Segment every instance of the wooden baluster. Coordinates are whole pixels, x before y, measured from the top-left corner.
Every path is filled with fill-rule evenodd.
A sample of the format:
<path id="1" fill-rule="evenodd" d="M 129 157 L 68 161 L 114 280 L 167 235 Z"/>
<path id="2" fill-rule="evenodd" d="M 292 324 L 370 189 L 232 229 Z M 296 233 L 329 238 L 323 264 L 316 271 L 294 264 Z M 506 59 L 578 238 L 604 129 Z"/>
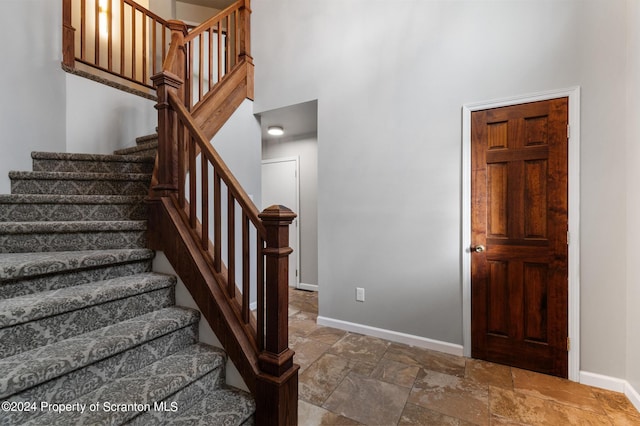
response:
<path id="1" fill-rule="evenodd" d="M 265 420 L 265 424 L 297 425 L 298 366 L 293 363 L 293 351 L 288 348 L 288 257 L 292 250 L 289 246 L 289 226 L 297 215 L 284 206 L 270 206 L 259 215 L 266 229 L 266 245 L 264 249 L 266 274 L 265 302 L 265 347 L 259 358 L 259 367 L 263 373 L 257 378 L 256 401 L 256 417 Z"/>
<path id="2" fill-rule="evenodd" d="M 257 245 L 256 249 L 257 259 L 256 261 L 257 265 L 257 279 L 256 277 L 257 285 L 257 343 L 259 352 L 264 350 L 264 295 L 265 291 L 264 272 L 264 253 L 265 241 L 259 233 L 257 233 Z"/>
<path id="3" fill-rule="evenodd" d="M 132 40 L 131 47 L 131 77 L 134 81 L 136 78 L 136 37 L 136 9 L 132 7 L 131 10 L 131 42 Z"/>
<path id="4" fill-rule="evenodd" d="M 125 75 L 125 7 L 124 0 L 120 0 L 120 75 Z"/>
<path id="5" fill-rule="evenodd" d="M 201 239 L 201 246 L 204 251 L 208 251 L 209 245 L 209 177 L 208 179 L 209 171 L 209 163 L 205 153 L 200 151 L 201 161 L 202 176 L 201 183 L 202 187 L 201 194 L 201 200 L 202 204 L 201 209 L 202 224 Z"/>
<path id="6" fill-rule="evenodd" d="M 248 324 L 250 320 L 250 277 L 250 221 L 246 214 L 243 212 L 241 220 L 242 220 L 242 270 L 243 280 L 242 289 L 243 295 L 242 316 L 244 324 Z M 257 284 L 261 287 L 261 282 Z"/>
<path id="7" fill-rule="evenodd" d="M 197 217 L 197 189 L 196 184 L 197 180 L 196 165 L 196 143 L 193 137 L 189 137 L 188 142 L 188 162 L 189 184 L 189 224 L 192 229 L 196 229 Z"/>
<path id="8" fill-rule="evenodd" d="M 112 60 L 113 52 L 113 23 L 112 18 L 113 12 L 112 14 L 113 8 L 113 0 L 108 0 L 107 6 L 107 10 L 105 12 L 107 15 L 107 26 L 108 48 L 107 50 L 108 70 L 112 72 L 113 62 L 113 58 Z"/>
<path id="9" fill-rule="evenodd" d="M 204 78 L 203 73 L 204 51 L 203 38 L 203 34 L 200 34 L 198 38 L 199 46 L 199 59 L 198 63 L 199 69 L 198 68 L 199 73 L 199 77 L 198 86 L 199 92 L 198 103 L 202 99 L 203 95 L 203 84 Z"/>
<path id="10" fill-rule="evenodd" d="M 75 64 L 75 29 L 72 25 L 72 0 L 63 0 L 63 31 L 62 35 L 63 51 L 63 64 L 68 67 L 74 68 Z"/>
<path id="11" fill-rule="evenodd" d="M 222 264 L 221 257 L 222 250 L 221 249 L 222 240 L 221 236 L 222 232 L 221 217 L 221 178 L 217 171 L 214 168 L 214 268 L 216 272 L 220 273 Z"/>
<path id="12" fill-rule="evenodd" d="M 142 13 L 142 45 L 142 76 L 140 80 L 143 84 L 147 84 L 147 39 L 148 41 L 147 32 L 147 19 L 146 14 Z"/>
<path id="13" fill-rule="evenodd" d="M 100 8 L 99 4 L 99 0 L 95 0 L 94 21 L 94 64 L 99 66 L 100 62 L 100 25 L 99 12 Z"/>
<path id="14" fill-rule="evenodd" d="M 207 92 L 211 90 L 213 86 L 213 35 L 214 31 L 212 27 L 207 30 L 209 36 L 208 55 L 209 62 L 208 69 L 208 88 Z"/>
<path id="15" fill-rule="evenodd" d="M 222 52 L 223 52 L 222 45 L 222 20 L 219 20 L 217 24 L 217 39 L 218 43 L 217 54 L 217 63 L 218 67 L 217 80 L 219 82 L 222 76 L 223 57 Z"/>
<path id="16" fill-rule="evenodd" d="M 229 295 L 232 299 L 235 297 L 236 289 L 236 270 L 235 247 L 235 200 L 229 187 L 227 189 L 227 242 L 228 260 L 227 264 L 228 270 L 228 291 Z"/>

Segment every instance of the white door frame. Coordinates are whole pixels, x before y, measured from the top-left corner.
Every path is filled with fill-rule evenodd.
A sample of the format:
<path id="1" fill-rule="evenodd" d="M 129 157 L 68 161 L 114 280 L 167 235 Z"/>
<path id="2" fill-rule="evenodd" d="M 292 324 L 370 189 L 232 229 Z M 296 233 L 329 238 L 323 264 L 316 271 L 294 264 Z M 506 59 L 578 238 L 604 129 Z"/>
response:
<path id="1" fill-rule="evenodd" d="M 568 97 L 569 103 L 568 192 L 569 247 L 568 253 L 568 333 L 571 343 L 568 355 L 568 378 L 573 381 L 579 381 L 580 365 L 580 268 L 579 264 L 580 236 L 579 218 L 580 213 L 580 86 L 570 88 L 532 94 L 463 105 L 462 150 L 462 277 L 463 311 L 463 352 L 466 357 L 471 357 L 471 204 L 471 113 L 475 111 L 564 97 Z"/>
<path id="2" fill-rule="evenodd" d="M 285 206 L 293 210 L 298 215 L 291 224 L 289 234 L 290 240 L 293 238 L 296 243 L 294 247 L 297 247 L 296 259 L 296 263 L 295 267 L 298 272 L 295 276 L 295 283 L 289 283 L 289 286 L 300 288 L 301 277 L 300 260 L 300 228 L 299 224 L 300 212 L 300 172 L 299 167 L 300 165 L 299 156 L 291 156 L 289 157 L 281 157 L 270 159 L 265 159 L 261 161 L 261 165 L 275 163 L 294 161 L 296 174 L 295 177 L 295 189 L 296 201 L 294 206 Z"/>

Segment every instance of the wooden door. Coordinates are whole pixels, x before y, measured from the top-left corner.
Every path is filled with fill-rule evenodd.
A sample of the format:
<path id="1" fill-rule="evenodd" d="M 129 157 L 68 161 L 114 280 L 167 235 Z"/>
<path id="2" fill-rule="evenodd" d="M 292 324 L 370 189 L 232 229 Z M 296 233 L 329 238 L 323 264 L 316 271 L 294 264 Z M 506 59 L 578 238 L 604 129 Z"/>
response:
<path id="1" fill-rule="evenodd" d="M 472 259 L 471 263 L 472 313 L 472 357 L 567 378 L 568 295 L 568 98 L 557 99 L 472 112 L 472 166 L 471 201 Z"/>

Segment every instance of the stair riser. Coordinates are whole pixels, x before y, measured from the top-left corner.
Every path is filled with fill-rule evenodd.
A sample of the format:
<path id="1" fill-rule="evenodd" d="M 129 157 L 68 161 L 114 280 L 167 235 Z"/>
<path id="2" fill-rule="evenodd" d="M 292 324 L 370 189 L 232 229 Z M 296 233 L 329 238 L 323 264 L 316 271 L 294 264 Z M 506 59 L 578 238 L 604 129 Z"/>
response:
<path id="1" fill-rule="evenodd" d="M 37 320 L 11 327 L 0 329 L 0 341 L 4 343 L 0 348 L 0 358 L 4 358 L 65 339 L 141 315 L 156 310 L 175 305 L 174 288 L 170 287 L 126 298 L 84 308 L 79 310 Z"/>
<path id="2" fill-rule="evenodd" d="M 149 181 L 142 181 L 136 180 L 132 181 L 122 180 L 64 180 L 42 179 L 21 179 L 11 178 L 11 190 L 13 194 L 49 194 L 72 195 L 147 195 L 149 188 Z"/>
<path id="3" fill-rule="evenodd" d="M 146 248 L 146 231 L 115 231 L 93 232 L 63 233 L 31 234 L 8 234 L 0 235 L 0 253 L 52 252 L 57 251 L 98 250 L 130 248 Z"/>
<path id="4" fill-rule="evenodd" d="M 135 262 L 84 270 L 72 271 L 65 273 L 59 273 L 4 283 L 0 283 L 0 299 L 5 299 L 27 295 L 45 291 L 54 290 L 92 282 L 152 271 L 151 270 L 152 261 Z"/>
<path id="5" fill-rule="evenodd" d="M 113 162 L 88 161 L 70 160 L 58 160 L 34 159 L 32 167 L 33 171 L 72 172 L 105 173 L 152 173 L 153 169 L 153 163 Z"/>
<path id="6" fill-rule="evenodd" d="M 147 211 L 146 207 L 143 203 L 127 204 L 47 204 L 27 203 L 21 204 L 17 203 L 15 204 L 0 204 L 0 222 L 54 221 L 88 221 L 92 220 L 105 221 L 140 220 L 147 220 Z"/>
<path id="7" fill-rule="evenodd" d="M 66 403 L 74 400 L 87 393 L 91 392 L 108 382 L 125 376 L 136 370 L 143 368 L 165 357 L 175 353 L 197 342 L 198 336 L 198 323 L 193 324 L 130 349 L 55 379 L 50 380 L 11 397 L 6 400 L 11 401 L 46 401 L 52 403 Z M 39 416 L 41 412 L 11 412 L 7 417 L 0 417 L 0 426 L 8 426 L 18 424 Z"/>

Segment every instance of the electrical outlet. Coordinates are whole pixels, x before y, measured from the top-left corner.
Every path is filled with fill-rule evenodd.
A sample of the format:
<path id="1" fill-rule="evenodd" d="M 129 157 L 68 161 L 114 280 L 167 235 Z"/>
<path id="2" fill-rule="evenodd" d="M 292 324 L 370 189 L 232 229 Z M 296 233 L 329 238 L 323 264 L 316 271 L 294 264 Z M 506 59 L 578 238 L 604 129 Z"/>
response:
<path id="1" fill-rule="evenodd" d="M 363 288 L 356 288 L 356 301 L 363 302 L 365 301 L 365 289 Z"/>

